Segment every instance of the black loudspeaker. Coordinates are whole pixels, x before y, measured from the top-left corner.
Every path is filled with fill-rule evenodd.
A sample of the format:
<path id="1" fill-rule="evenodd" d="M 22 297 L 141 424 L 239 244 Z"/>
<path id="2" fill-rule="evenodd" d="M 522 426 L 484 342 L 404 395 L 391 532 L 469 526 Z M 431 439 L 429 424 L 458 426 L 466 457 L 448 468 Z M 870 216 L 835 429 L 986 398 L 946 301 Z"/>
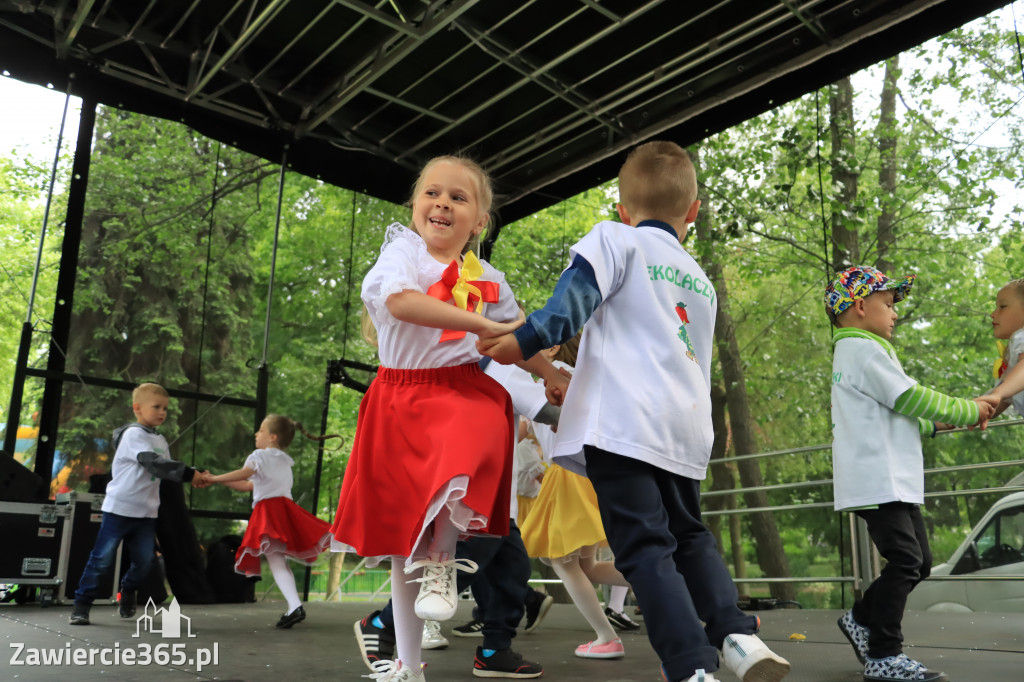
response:
<path id="1" fill-rule="evenodd" d="M 0 501 L 21 502 L 46 502 L 49 497 L 47 483 L 39 476 L 18 462 L 5 452 L 0 452 Z"/>

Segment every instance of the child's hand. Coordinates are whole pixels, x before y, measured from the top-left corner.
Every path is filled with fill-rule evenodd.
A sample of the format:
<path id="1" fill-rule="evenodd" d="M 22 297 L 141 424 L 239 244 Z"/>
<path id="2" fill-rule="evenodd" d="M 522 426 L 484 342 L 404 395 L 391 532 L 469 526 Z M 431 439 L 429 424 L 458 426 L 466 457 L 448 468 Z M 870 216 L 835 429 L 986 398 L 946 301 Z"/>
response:
<path id="1" fill-rule="evenodd" d="M 524 320 L 518 320 L 506 323 L 500 323 L 483 318 L 485 323 L 482 329 L 476 332 L 479 339 L 486 339 L 510 334 L 524 324 Z"/>
<path id="2" fill-rule="evenodd" d="M 205 469 L 200 471 L 196 471 L 191 481 L 191 484 L 194 488 L 201 489 L 208 487 L 211 483 L 209 479 L 211 475 Z"/>
<path id="3" fill-rule="evenodd" d="M 564 368 L 559 368 L 559 372 L 551 375 L 545 382 L 545 394 L 549 402 L 553 405 L 558 406 L 562 406 L 572 375 Z"/>
<path id="4" fill-rule="evenodd" d="M 511 333 L 491 338 L 482 338 L 476 342 L 478 352 L 502 364 L 508 365 L 523 361 L 522 352 L 515 336 Z M 522 323 L 513 323 L 516 328 Z"/>
<path id="5" fill-rule="evenodd" d="M 983 430 L 986 429 L 988 421 L 993 415 L 1000 402 L 998 397 L 988 394 L 973 399 L 979 406 L 979 421 L 974 425 L 970 427 L 973 431 L 974 426 Z"/>

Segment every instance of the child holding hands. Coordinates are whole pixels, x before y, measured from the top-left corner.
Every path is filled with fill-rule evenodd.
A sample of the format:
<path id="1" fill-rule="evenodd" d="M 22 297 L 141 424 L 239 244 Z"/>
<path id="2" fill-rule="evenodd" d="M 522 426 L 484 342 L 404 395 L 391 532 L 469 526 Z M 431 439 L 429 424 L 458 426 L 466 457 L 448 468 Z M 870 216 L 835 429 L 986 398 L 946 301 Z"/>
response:
<path id="1" fill-rule="evenodd" d="M 1012 402 L 1019 416 L 1024 416 L 1024 363 L 1020 362 L 1024 359 L 1024 279 L 1016 279 L 1003 286 L 998 293 L 995 308 L 991 315 L 995 338 L 1007 342 L 1002 354 L 1001 363 L 997 370 L 998 385 L 990 394 L 999 398 L 1002 402 L 993 415 L 1001 414 Z"/>
<path id="2" fill-rule="evenodd" d="M 910 680 L 937 682 L 948 680 L 942 672 L 929 670 L 903 653 L 901 625 L 907 598 L 912 589 L 930 574 L 932 559 L 920 507 L 924 500 L 924 467 L 920 435 L 934 435 L 937 422 L 954 426 L 982 424 L 991 416 L 996 400 L 988 395 L 971 400 L 953 398 L 922 386 L 904 373 L 890 341 L 897 318 L 894 305 L 907 296 L 916 276 L 892 280 L 873 267 L 854 266 L 838 273 L 827 286 L 824 299 L 827 315 L 838 328 L 833 337 L 834 351 L 832 391 L 834 509 L 851 511 L 865 520 L 870 537 L 887 563 L 883 571 L 838 623 L 864 667 L 864 680 L 871 682 Z"/>
<path id="3" fill-rule="evenodd" d="M 711 351 L 716 312 L 714 289 L 698 264 L 681 245 L 699 209 L 696 172 L 687 152 L 672 142 L 649 142 L 631 151 L 619 173 L 619 222 L 603 221 L 571 248 L 571 264 L 561 275 L 551 299 L 514 334 L 478 342 L 480 351 L 506 364 L 568 340 L 583 326 L 576 373 L 566 392 L 553 457 L 556 464 L 588 476 L 596 492 L 603 524 L 617 567 L 633 589 L 667 682 L 713 682 L 721 648 L 726 664 L 744 682 L 776 682 L 789 672 L 789 663 L 772 652 L 756 635 L 758 619 L 737 608 L 737 591 L 716 546 L 715 538 L 700 519 L 700 480 L 705 479 L 713 437 L 710 400 Z M 549 385 L 549 399 L 559 397 L 559 388 Z"/>
<path id="4" fill-rule="evenodd" d="M 306 614 L 299 597 L 293 573 L 287 564 L 286 557 L 310 566 L 329 546 L 331 537 L 329 524 L 297 505 L 291 497 L 293 459 L 284 451 L 291 443 L 297 429 L 314 441 L 338 436 L 317 437 L 305 431 L 300 424 L 284 416 L 271 414 L 264 419 L 255 435 L 255 450 L 247 458 L 242 468 L 223 474 L 206 476 L 207 483 L 219 483 L 236 490 L 253 492 L 253 511 L 241 544 L 236 554 L 235 572 L 249 576 L 261 575 L 259 557 L 264 555 L 277 585 L 287 602 L 287 608 L 275 626 L 286 629 L 305 619 Z"/>
<path id="5" fill-rule="evenodd" d="M 361 295 L 377 333 L 381 367 L 361 403 L 352 453 L 347 465 L 334 524 L 332 550 L 355 552 L 369 559 L 368 566 L 390 557 L 392 565 L 392 591 L 397 661 L 375 661 L 373 678 L 386 682 L 426 679 L 420 665 L 422 619 L 447 620 L 454 615 L 457 603 L 455 570 L 476 571 L 473 562 L 454 558 L 459 534 L 508 534 L 514 435 L 509 393 L 480 369 L 475 340 L 511 332 L 521 324 L 518 305 L 502 274 L 465 250 L 471 238 L 479 236 L 488 221 L 492 194 L 488 177 L 476 163 L 455 156 L 432 158 L 423 168 L 413 190 L 411 229 L 397 224 L 389 226 L 380 257 L 363 280 Z M 522 366 L 543 376 L 554 371 L 544 366 Z"/>
<path id="6" fill-rule="evenodd" d="M 102 577 L 111 572 L 119 545 L 123 540 L 131 558 L 131 564 L 122 581 L 119 614 L 122 618 L 130 618 L 135 614 L 137 588 L 146 576 L 155 553 L 155 531 L 160 499 L 160 479 L 191 483 L 194 487 L 205 487 L 206 473 L 169 458 L 169 447 L 164 437 L 156 431 L 168 416 L 169 394 L 160 384 L 142 383 L 132 391 L 132 408 L 137 420 L 114 431 L 113 440 L 116 448 L 111 471 L 112 479 L 107 486 L 102 508 L 102 520 L 95 544 L 79 582 L 69 623 L 73 625 L 89 625 L 90 608 L 99 590 Z"/>

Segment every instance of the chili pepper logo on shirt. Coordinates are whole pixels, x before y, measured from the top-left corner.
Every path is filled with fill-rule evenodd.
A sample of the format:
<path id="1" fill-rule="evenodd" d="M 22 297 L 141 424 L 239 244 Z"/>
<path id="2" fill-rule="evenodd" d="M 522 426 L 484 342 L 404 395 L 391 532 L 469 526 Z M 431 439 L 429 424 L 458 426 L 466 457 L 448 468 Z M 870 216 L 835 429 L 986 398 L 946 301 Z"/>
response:
<path id="1" fill-rule="evenodd" d="M 686 307 L 684 303 L 678 302 L 675 307 L 675 311 L 679 317 L 682 323 L 678 330 L 678 337 L 685 343 L 687 348 L 685 356 L 697 363 L 697 360 L 693 346 L 686 329 L 686 325 L 690 322 L 686 311 Z"/>

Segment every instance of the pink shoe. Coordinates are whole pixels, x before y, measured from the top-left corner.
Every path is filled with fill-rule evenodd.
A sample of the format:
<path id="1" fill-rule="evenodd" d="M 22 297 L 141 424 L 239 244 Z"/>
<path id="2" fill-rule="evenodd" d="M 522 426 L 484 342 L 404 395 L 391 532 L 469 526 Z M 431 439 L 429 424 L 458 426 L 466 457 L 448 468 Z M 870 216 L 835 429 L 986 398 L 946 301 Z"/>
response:
<path id="1" fill-rule="evenodd" d="M 624 648 L 620 638 L 616 638 L 606 643 L 600 645 L 593 641 L 578 646 L 575 651 L 575 655 L 582 658 L 605 659 L 618 659 L 624 657 Z"/>

